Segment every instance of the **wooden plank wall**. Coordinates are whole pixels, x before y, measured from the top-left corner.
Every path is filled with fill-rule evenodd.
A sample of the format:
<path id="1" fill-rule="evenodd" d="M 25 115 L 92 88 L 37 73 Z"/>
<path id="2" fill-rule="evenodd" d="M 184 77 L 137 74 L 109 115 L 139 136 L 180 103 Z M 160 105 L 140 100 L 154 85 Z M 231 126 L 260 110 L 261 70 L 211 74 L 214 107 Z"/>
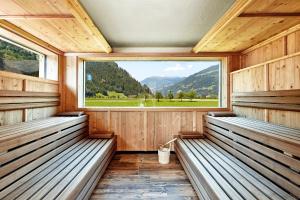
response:
<path id="1" fill-rule="evenodd" d="M 300 89 L 300 30 L 295 30 L 295 31 L 282 36 L 278 38 L 275 35 L 274 39 L 267 43 L 262 41 L 263 46 L 259 44 L 243 52 L 241 58 L 242 64 L 241 66 L 243 69 L 236 71 L 232 73 L 232 80 L 233 84 L 232 88 L 233 92 L 244 92 L 265 91 L 288 90 Z M 300 128 L 299 119 L 300 121 L 300 112 L 285 111 L 240 107 L 234 106 L 233 110 L 240 115 L 252 118 L 264 120 L 273 123 L 295 128 Z"/>
<path id="2" fill-rule="evenodd" d="M 43 118 L 54 115 L 58 111 L 58 106 L 42 106 L 33 108 L 25 105 L 23 97 L 9 97 L 5 96 L 5 93 L 14 91 L 25 92 L 32 92 L 51 93 L 51 94 L 59 92 L 59 85 L 58 81 L 51 81 L 23 75 L 7 72 L 0 71 L 0 91 L 3 92 L 0 96 L 1 105 L 0 112 L 0 125 L 14 124 L 25 121 L 29 121 Z M 7 108 L 14 103 L 23 104 L 26 108 L 19 109 Z M 11 100 L 8 103 L 6 100 L 4 100 L 8 98 Z M 55 98 L 54 96 L 50 98 Z M 33 100 L 31 97 L 27 97 L 30 98 Z"/>
<path id="3" fill-rule="evenodd" d="M 174 109 L 170 108 L 162 109 L 129 109 L 125 108 L 121 109 L 114 108 L 110 109 L 102 108 L 96 109 L 90 108 L 82 109 L 78 108 L 78 102 L 77 97 L 78 95 L 77 86 L 78 88 L 77 77 L 78 70 L 81 66 L 77 64 L 81 61 L 75 56 L 69 56 L 65 58 L 66 62 L 64 71 L 62 99 L 62 106 L 66 111 L 83 110 L 89 115 L 90 131 L 94 131 L 98 130 L 107 131 L 107 130 L 114 131 L 117 136 L 118 151 L 156 151 L 159 145 L 164 143 L 171 139 L 180 131 L 198 131 L 202 132 L 202 127 L 203 115 L 212 110 L 227 110 L 225 109 L 195 109 L 191 108 L 185 109 Z M 236 56 L 228 56 L 228 75 L 232 66 L 238 66 L 239 60 L 234 57 Z M 229 82 L 224 81 L 223 93 L 229 92 L 228 87 Z M 225 96 L 222 99 L 230 104 L 230 99 Z"/>
<path id="4" fill-rule="evenodd" d="M 156 151 L 159 145 L 164 143 L 173 138 L 173 136 L 178 134 L 179 131 L 198 131 L 202 132 L 202 125 L 203 115 L 207 112 L 185 111 L 146 111 L 91 111 L 86 113 L 89 115 L 90 131 L 102 130 L 104 131 L 109 130 L 113 130 L 117 136 L 117 150 L 122 151 Z"/>

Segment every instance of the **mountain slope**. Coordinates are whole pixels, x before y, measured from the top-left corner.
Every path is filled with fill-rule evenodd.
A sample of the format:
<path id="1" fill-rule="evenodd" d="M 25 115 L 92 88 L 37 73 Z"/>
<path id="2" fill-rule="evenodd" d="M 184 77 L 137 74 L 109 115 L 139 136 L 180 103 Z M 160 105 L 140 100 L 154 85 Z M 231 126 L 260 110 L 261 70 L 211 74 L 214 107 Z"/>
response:
<path id="1" fill-rule="evenodd" d="M 219 85 L 219 65 L 215 65 L 194 74 L 175 84 L 165 88 L 161 90 L 165 95 L 169 90 L 173 91 L 173 93 L 177 93 L 180 90 L 184 92 L 187 92 L 193 89 L 197 92 L 198 96 L 205 96 L 209 95 L 212 96 L 216 96 L 218 95 Z"/>
<path id="2" fill-rule="evenodd" d="M 96 93 L 100 93 L 106 96 L 108 91 L 114 91 L 119 93 L 123 93 L 127 96 L 132 95 L 137 95 L 144 92 L 149 92 L 149 88 L 147 86 L 143 86 L 136 80 L 125 70 L 119 67 L 117 63 L 113 62 L 86 62 L 86 96 L 95 96 Z"/>
<path id="3" fill-rule="evenodd" d="M 143 84 L 147 85 L 151 90 L 152 91 L 156 91 L 163 90 L 165 88 L 175 84 L 183 80 L 186 77 L 166 77 L 152 76 L 147 78 L 140 82 Z"/>

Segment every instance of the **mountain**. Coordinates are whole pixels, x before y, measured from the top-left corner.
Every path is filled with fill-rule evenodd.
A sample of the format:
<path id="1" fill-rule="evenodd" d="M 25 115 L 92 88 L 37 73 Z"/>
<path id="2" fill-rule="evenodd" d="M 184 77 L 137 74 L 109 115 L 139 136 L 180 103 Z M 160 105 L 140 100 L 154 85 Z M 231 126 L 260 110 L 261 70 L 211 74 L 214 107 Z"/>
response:
<path id="1" fill-rule="evenodd" d="M 135 79 L 125 70 L 119 67 L 117 63 L 113 62 L 86 62 L 86 96 L 92 97 L 96 96 L 96 92 L 106 96 L 108 91 L 113 91 L 127 95 L 125 96 L 133 95 L 137 95 L 145 92 L 150 94 L 150 89 L 145 85 L 143 85 Z"/>
<path id="2" fill-rule="evenodd" d="M 165 88 L 175 84 L 183 80 L 186 77 L 165 77 L 155 76 L 151 76 L 141 81 L 141 83 L 147 85 L 151 90 L 152 91 L 156 91 L 163 90 Z"/>
<path id="3" fill-rule="evenodd" d="M 181 90 L 181 91 L 186 92 L 187 92 L 193 89 L 195 90 L 198 96 L 205 96 L 209 95 L 212 96 L 216 96 L 218 95 L 219 85 L 219 65 L 215 65 L 196 73 L 189 76 L 183 80 L 175 84 L 165 88 L 160 91 L 164 94 L 166 94 L 169 90 L 173 91 L 174 94 Z"/>

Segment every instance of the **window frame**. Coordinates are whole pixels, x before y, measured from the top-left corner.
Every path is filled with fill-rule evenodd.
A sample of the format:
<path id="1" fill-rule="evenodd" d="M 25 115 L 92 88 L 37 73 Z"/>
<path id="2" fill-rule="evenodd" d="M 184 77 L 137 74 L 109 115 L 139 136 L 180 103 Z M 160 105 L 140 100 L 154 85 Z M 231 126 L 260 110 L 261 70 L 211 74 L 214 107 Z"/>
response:
<path id="1" fill-rule="evenodd" d="M 228 71 L 228 60 L 227 56 L 213 57 L 165 57 L 117 57 L 111 56 L 113 57 L 77 57 L 77 109 L 85 111 L 148 111 L 201 111 L 205 112 L 210 111 L 228 111 L 230 106 L 229 103 L 229 91 L 230 89 L 228 84 L 230 79 Z M 89 61 L 220 61 L 219 80 L 219 107 L 87 107 L 84 105 L 85 99 L 85 63 Z M 225 78 L 222 76 L 226 76 Z"/>

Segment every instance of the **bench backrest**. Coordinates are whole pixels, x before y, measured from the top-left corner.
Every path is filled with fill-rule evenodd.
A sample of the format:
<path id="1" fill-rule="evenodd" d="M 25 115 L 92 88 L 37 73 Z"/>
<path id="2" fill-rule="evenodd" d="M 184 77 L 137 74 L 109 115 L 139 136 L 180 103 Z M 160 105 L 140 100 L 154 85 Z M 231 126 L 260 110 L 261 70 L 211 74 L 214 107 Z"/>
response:
<path id="1" fill-rule="evenodd" d="M 258 108 L 272 109 L 281 110 L 296 111 L 300 111 L 300 91 L 299 89 L 297 90 L 287 90 L 269 91 L 247 92 L 236 92 L 232 94 L 232 105 L 235 106 L 245 107 Z"/>
<path id="2" fill-rule="evenodd" d="M 33 169 L 47 161 L 83 138 L 87 132 L 88 125 L 87 116 L 82 116 L 80 117 L 53 117 L 46 119 L 33 121 L 19 124 L 0 127 L 0 180 L 1 178 L 0 188 L 4 188 L 12 183 L 19 178 L 30 172 Z"/>
<path id="3" fill-rule="evenodd" d="M 226 119 L 214 117 L 206 116 L 204 126 L 206 137 L 230 153 L 274 182 L 297 197 L 300 197 L 300 162 L 299 158 L 300 152 L 300 137 L 296 130 L 274 125 L 267 125 L 263 121 L 262 123 L 249 120 L 244 120 L 237 118 L 230 118 Z M 248 128 L 252 126 L 255 127 L 263 127 L 258 131 L 254 131 L 254 129 Z M 285 130 L 284 134 L 279 132 Z"/>

